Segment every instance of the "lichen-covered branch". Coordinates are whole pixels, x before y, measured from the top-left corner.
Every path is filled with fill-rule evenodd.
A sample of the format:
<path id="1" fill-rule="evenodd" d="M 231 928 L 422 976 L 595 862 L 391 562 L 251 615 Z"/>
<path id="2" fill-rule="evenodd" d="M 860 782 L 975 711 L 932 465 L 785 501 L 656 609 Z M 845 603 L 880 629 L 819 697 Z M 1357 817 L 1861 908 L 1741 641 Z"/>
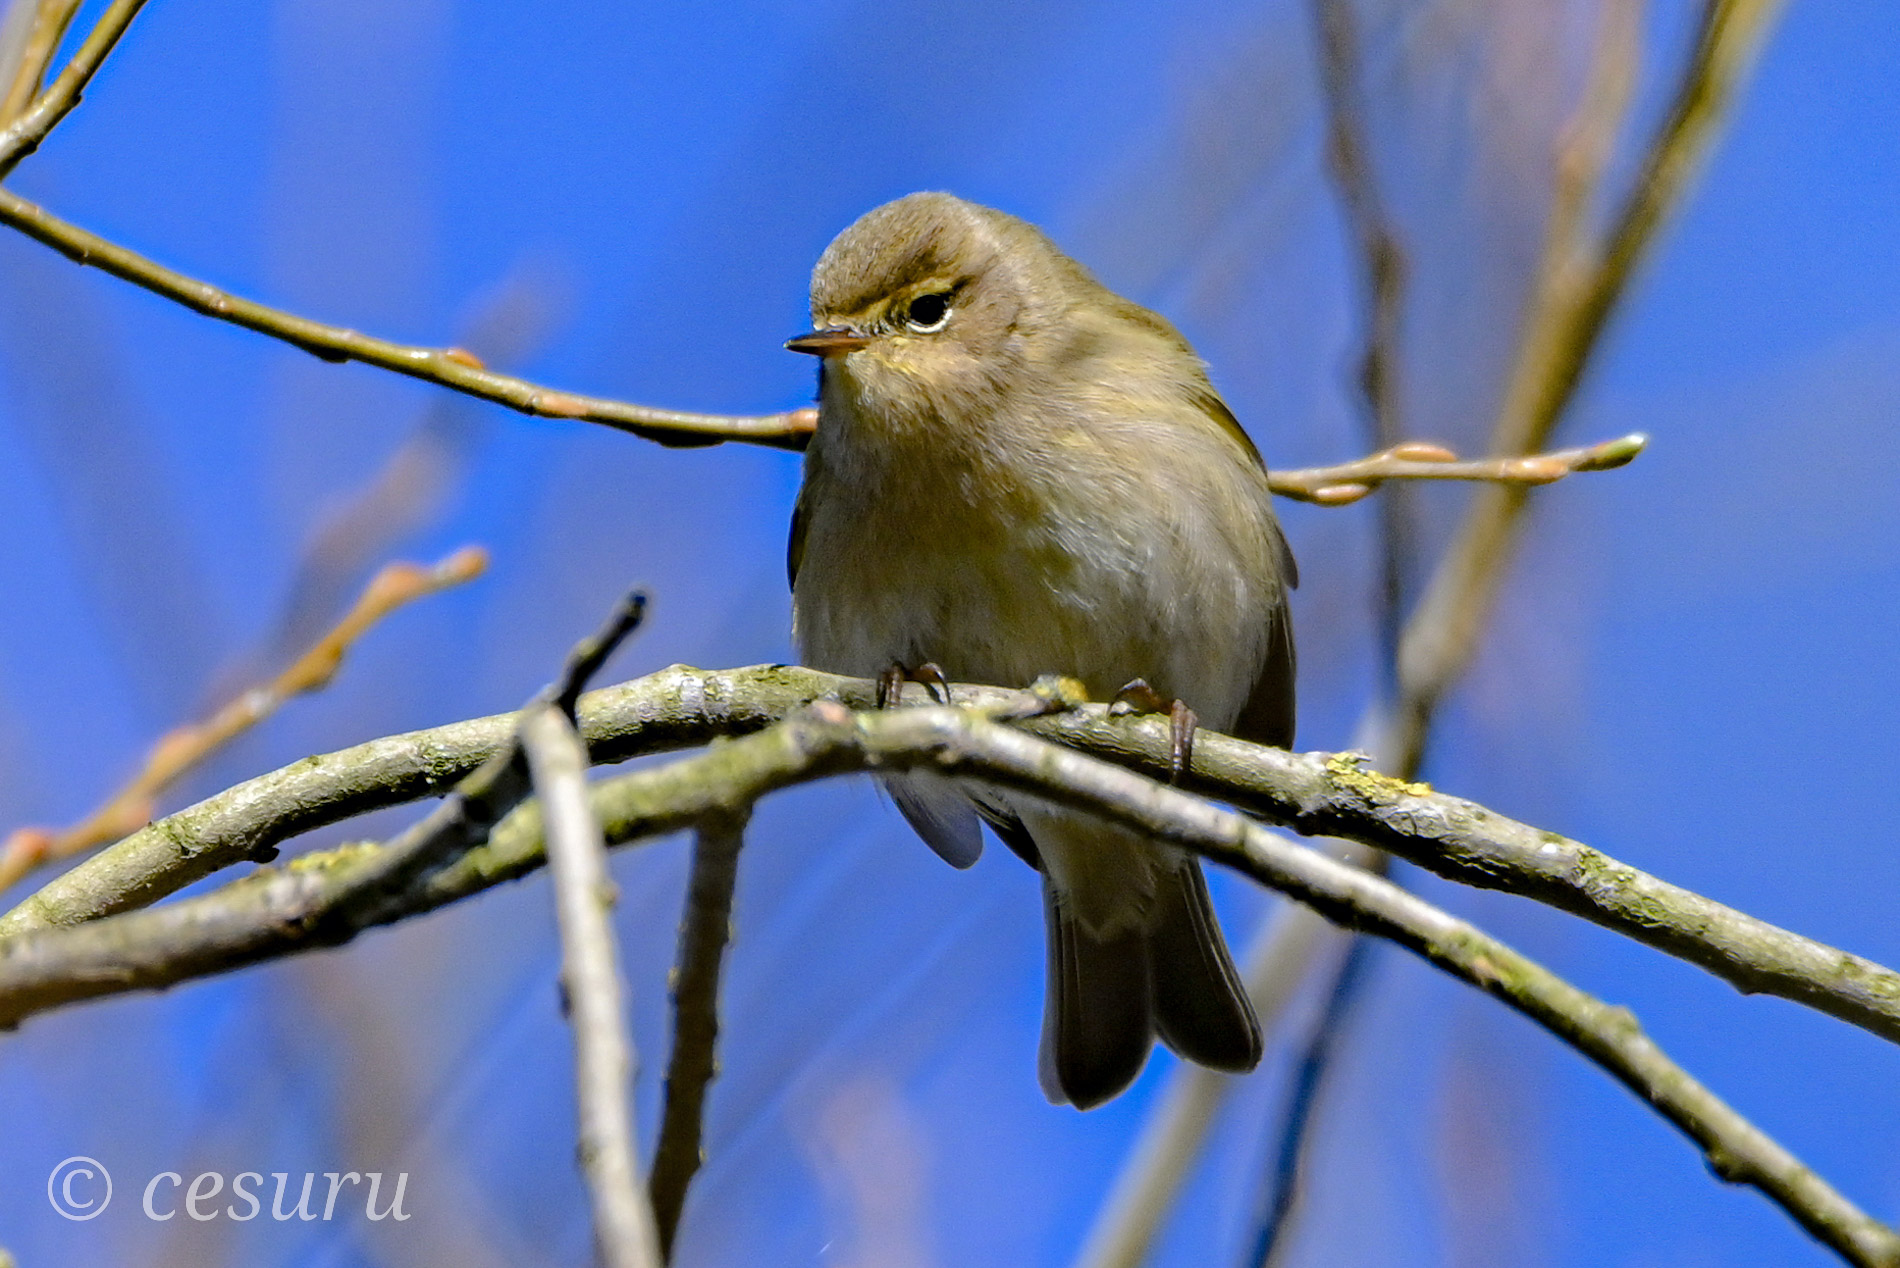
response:
<path id="1" fill-rule="evenodd" d="M 610 835 L 644 835 L 719 812 L 734 813 L 779 789 L 833 774 L 923 766 L 1037 793 L 1108 817 L 1221 862 L 1312 907 L 1333 922 L 1390 940 L 1527 1015 L 1623 1082 L 1699 1145 L 1718 1176 L 1762 1191 L 1820 1240 L 1857 1265 L 1900 1265 L 1900 1237 L 1864 1213 L 1667 1058 L 1628 1014 L 1579 991 L 1513 950 L 1385 880 L 1301 846 L 1189 793 L 961 709 L 923 708 L 855 714 L 835 703 L 819 703 L 767 731 L 657 769 L 630 774 L 596 789 L 593 803 Z M 228 933 L 245 924 L 276 929 L 281 955 L 286 931 L 302 928 L 301 909 L 382 852 L 370 849 L 337 865 L 237 883 L 206 897 L 66 929 L 43 930 L 0 942 L 0 1025 L 68 999 L 163 983 L 166 967 L 188 959 L 207 966 L 206 930 Z M 416 880 L 399 898 L 425 898 L 442 883 L 468 883 L 453 866 Z M 619 797 L 655 812 L 631 824 Z M 205 971 L 255 961 L 254 944 L 244 956 Z M 1354 795 L 1390 796 L 1392 790 L 1360 787 Z M 105 965 L 117 966 L 118 980 L 97 975 Z M 1336 758 L 1327 768 L 1358 769 Z M 1379 779 L 1359 772 L 1346 783 Z"/>
<path id="2" fill-rule="evenodd" d="M 1622 863 L 1581 843 L 1507 818 L 1473 803 L 1381 775 L 1353 754 L 1294 754 L 1202 732 L 1182 785 L 1306 834 L 1342 837 L 1378 847 L 1454 881 L 1531 897 L 1700 966 L 1743 990 L 1793 1000 L 1900 1042 L 1900 972 L 1792 933 Z M 58 877 L 0 921 L 0 948 L 26 929 L 84 921 L 143 905 L 311 828 L 444 790 L 507 742 L 513 720 L 503 715 L 395 737 L 300 763 L 248 782 L 148 827 Z M 607 763 L 762 730 L 814 700 L 835 700 L 855 709 L 872 707 L 875 684 L 785 665 L 714 672 L 680 666 L 582 697 L 578 718 L 593 761 Z M 1166 720 L 1115 716 L 1103 705 L 1018 722 L 1024 731 L 1153 776 L 1167 777 L 1172 756 Z M 981 708 L 1034 708 L 1036 696 L 958 684 L 955 697 Z M 927 702 L 923 689 L 911 684 L 905 699 Z"/>

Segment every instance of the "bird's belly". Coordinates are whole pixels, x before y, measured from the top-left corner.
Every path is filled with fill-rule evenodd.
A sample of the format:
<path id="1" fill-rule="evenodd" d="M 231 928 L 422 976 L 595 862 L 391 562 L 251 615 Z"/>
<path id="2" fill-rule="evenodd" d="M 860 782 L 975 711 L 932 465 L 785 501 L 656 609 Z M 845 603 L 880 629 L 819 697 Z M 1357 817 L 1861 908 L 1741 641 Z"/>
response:
<path id="1" fill-rule="evenodd" d="M 975 517 L 929 525 L 882 515 L 847 534 L 827 533 L 827 549 L 809 551 L 795 594 L 796 633 L 802 656 L 816 668 L 872 677 L 893 664 L 935 663 L 954 680 L 1024 686 L 1046 672 L 1076 676 L 1098 700 L 1137 677 L 1194 707 L 1208 725 L 1223 729 L 1236 716 L 1253 679 L 1270 608 L 1236 560 L 1131 547 L 1105 536 L 1041 525 L 984 525 Z"/>

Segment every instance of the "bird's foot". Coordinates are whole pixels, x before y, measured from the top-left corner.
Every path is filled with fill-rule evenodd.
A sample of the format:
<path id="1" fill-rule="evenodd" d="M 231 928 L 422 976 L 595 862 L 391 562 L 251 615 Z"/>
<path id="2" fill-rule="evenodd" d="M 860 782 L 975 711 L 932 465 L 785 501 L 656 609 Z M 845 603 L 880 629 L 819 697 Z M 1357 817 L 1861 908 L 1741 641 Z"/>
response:
<path id="1" fill-rule="evenodd" d="M 1138 678 L 1121 687 L 1110 700 L 1111 714 L 1145 713 L 1150 714 L 1167 714 L 1170 721 L 1170 782 L 1178 784 L 1192 762 L 1193 747 L 1198 725 L 1196 714 L 1181 699 L 1165 699 L 1144 680 Z"/>
<path id="2" fill-rule="evenodd" d="M 941 704 L 951 704 L 950 686 L 941 668 L 933 662 L 925 662 L 913 668 L 894 662 L 876 679 L 875 706 L 883 710 L 901 702 L 903 686 L 905 682 L 915 682 L 925 686 L 932 699 Z"/>

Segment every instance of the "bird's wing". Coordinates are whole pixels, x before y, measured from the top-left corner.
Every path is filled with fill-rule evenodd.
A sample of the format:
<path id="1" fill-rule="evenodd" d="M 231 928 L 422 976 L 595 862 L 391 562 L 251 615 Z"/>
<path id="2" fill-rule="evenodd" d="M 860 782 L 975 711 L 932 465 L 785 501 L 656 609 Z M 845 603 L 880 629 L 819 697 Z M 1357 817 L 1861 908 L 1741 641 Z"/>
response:
<path id="1" fill-rule="evenodd" d="M 1286 593 L 1298 585 L 1297 563 L 1277 522 L 1272 522 L 1272 570 L 1279 577 L 1283 590 L 1269 618 L 1269 635 L 1252 690 L 1233 728 L 1237 737 L 1282 748 L 1292 747 L 1295 715 L 1295 650 Z M 1259 452 L 1229 408 L 1211 388 L 1196 401 L 1204 412 L 1240 443 L 1265 475 L 1266 466 Z"/>
<path id="2" fill-rule="evenodd" d="M 794 505 L 788 540 L 786 560 L 788 587 L 794 588 L 805 550 L 807 527 L 807 512 L 805 500 L 805 490 L 802 486 Z"/>
<path id="3" fill-rule="evenodd" d="M 939 857 L 954 867 L 961 869 L 974 865 L 983 851 L 982 831 L 977 811 L 964 791 L 948 779 L 929 771 L 918 770 L 885 777 L 884 786 L 909 824 Z"/>
<path id="4" fill-rule="evenodd" d="M 1295 653 L 1289 606 L 1283 592 L 1269 619 L 1269 635 L 1261 663 L 1250 694 L 1233 727 L 1233 734 L 1239 738 L 1284 749 L 1292 748 L 1295 730 Z"/>
<path id="5" fill-rule="evenodd" d="M 1204 384 L 1204 390 L 1195 391 L 1194 404 L 1216 422 L 1230 437 L 1234 439 L 1251 458 L 1254 463 L 1264 473 L 1266 469 L 1265 462 L 1251 438 L 1224 401 L 1212 387 Z"/>

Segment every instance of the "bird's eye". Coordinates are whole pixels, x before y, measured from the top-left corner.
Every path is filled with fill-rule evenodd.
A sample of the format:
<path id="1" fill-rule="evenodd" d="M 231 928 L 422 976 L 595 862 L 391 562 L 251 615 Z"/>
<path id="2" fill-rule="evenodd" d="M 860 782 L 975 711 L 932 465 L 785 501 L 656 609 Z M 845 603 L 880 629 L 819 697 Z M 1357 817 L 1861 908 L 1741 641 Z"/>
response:
<path id="1" fill-rule="evenodd" d="M 943 329 L 951 312 L 947 293 L 934 292 L 918 295 L 910 301 L 905 310 L 904 323 L 912 332 L 929 333 Z"/>

